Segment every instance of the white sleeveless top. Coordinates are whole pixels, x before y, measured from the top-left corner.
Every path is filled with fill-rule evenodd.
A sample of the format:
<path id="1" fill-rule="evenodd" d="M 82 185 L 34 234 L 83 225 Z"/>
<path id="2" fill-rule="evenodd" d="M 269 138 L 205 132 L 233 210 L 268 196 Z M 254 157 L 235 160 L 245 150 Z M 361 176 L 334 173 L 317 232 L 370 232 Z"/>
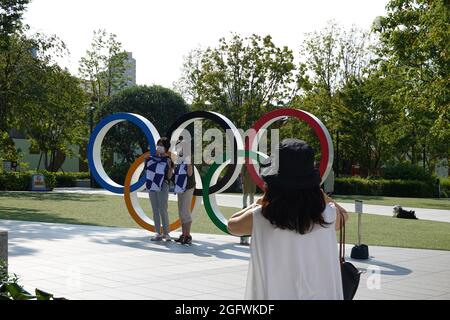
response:
<path id="1" fill-rule="evenodd" d="M 276 300 L 293 299 L 310 300 L 314 299 L 327 300 L 343 300 L 342 284 L 335 227 L 336 209 L 333 204 L 328 204 L 323 214 L 325 221 L 331 224 L 324 228 L 317 224 L 310 233 L 302 235 L 293 231 L 280 229 L 274 226 L 261 214 L 261 206 L 254 210 L 250 261 L 247 279 L 245 298 L 253 300 L 272 299 Z"/>

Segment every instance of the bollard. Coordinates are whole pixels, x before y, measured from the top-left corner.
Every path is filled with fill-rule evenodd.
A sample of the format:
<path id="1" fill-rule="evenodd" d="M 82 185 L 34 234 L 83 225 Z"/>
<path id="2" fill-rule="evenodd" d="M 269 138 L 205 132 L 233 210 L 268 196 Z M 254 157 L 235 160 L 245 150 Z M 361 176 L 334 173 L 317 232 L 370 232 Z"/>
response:
<path id="1" fill-rule="evenodd" d="M 351 253 L 351 258 L 354 259 L 358 259 L 365 260 L 369 258 L 369 249 L 367 245 L 363 244 L 361 244 L 361 216 L 363 212 L 363 201 L 361 200 L 355 200 L 355 212 L 357 213 L 358 217 L 358 225 L 357 229 L 358 237 L 358 244 L 353 247 Z"/>
<path id="2" fill-rule="evenodd" d="M 7 267 L 8 259 L 8 232 L 3 230 L 0 230 L 0 262 L 5 264 Z"/>

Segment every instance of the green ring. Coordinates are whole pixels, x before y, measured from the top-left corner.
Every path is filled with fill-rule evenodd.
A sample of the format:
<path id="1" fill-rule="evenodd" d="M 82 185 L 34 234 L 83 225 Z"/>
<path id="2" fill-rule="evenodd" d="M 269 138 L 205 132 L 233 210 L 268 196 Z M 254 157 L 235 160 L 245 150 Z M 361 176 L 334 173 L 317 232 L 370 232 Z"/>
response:
<path id="1" fill-rule="evenodd" d="M 210 219 L 214 224 L 217 227 L 226 234 L 230 234 L 227 228 L 227 221 L 224 216 L 220 211 L 217 214 L 211 203 L 209 191 L 210 183 L 215 172 L 219 166 L 215 161 L 210 167 L 207 172 L 204 178 L 202 178 L 203 190 L 203 200 L 205 209 Z M 254 160 L 258 160 L 258 153 L 252 151 L 246 150 L 238 150 L 238 158 L 243 156 L 247 159 L 250 158 Z M 224 154 L 222 157 L 222 161 L 225 162 L 230 159 Z M 221 215 L 222 219 L 218 216 Z M 214 196 L 214 194 L 211 195 Z"/>

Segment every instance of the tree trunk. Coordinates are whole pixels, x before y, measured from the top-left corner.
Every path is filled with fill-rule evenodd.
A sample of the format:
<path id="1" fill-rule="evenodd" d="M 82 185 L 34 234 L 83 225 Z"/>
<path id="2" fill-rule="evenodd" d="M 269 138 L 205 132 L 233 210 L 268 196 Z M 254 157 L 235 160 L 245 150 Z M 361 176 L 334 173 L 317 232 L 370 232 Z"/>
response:
<path id="1" fill-rule="evenodd" d="M 44 152 L 44 161 L 45 169 L 48 170 L 48 152 Z"/>
<path id="2" fill-rule="evenodd" d="M 37 170 L 41 169 L 40 168 L 40 166 L 43 154 L 41 150 L 40 155 L 39 162 L 38 163 L 36 171 Z"/>
<path id="3" fill-rule="evenodd" d="M 63 152 L 57 150 L 53 150 L 51 153 L 51 159 L 49 167 L 47 167 L 47 170 L 51 172 L 58 172 L 61 168 L 64 162 L 65 162 L 66 156 Z"/>

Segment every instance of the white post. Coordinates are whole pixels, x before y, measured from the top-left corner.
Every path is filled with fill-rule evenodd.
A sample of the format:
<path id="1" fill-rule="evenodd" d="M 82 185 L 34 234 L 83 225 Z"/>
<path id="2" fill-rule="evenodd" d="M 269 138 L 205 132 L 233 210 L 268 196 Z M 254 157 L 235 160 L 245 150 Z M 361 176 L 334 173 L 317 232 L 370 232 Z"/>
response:
<path id="1" fill-rule="evenodd" d="M 362 245 L 361 244 L 361 216 L 363 212 L 363 201 L 361 200 L 355 200 L 355 211 L 358 215 L 358 246 Z"/>

